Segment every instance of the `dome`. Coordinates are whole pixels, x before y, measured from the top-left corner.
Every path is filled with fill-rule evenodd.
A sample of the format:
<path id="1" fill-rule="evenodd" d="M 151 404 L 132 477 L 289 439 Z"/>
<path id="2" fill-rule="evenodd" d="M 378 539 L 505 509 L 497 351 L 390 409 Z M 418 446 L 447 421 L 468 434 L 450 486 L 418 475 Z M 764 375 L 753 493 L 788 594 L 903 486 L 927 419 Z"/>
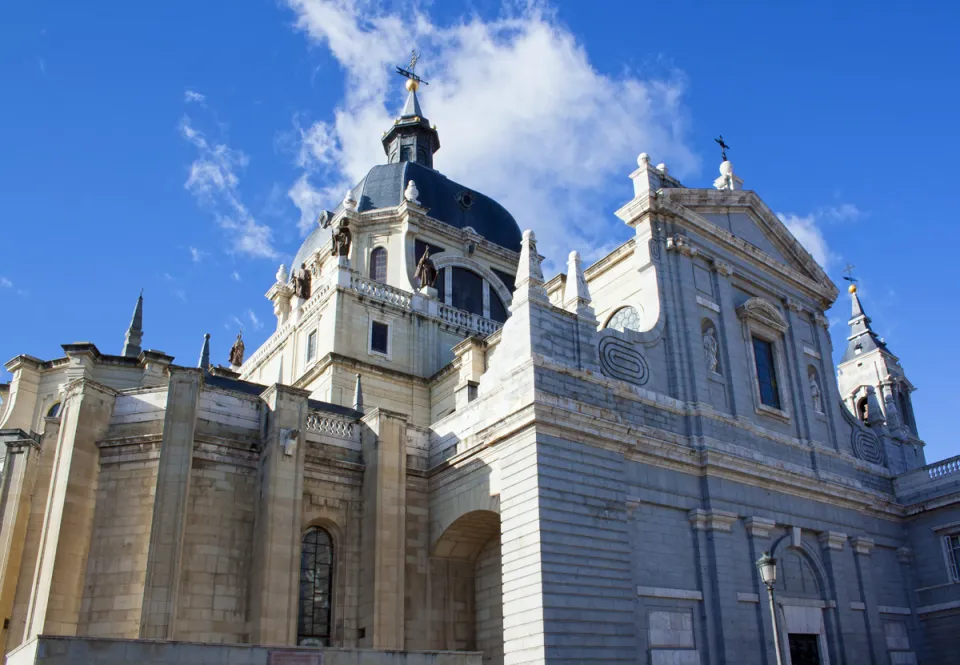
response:
<path id="1" fill-rule="evenodd" d="M 351 190 L 359 212 L 398 206 L 403 200 L 403 193 L 409 180 L 413 180 L 418 190 L 420 204 L 431 218 L 460 229 L 470 227 L 489 241 L 511 251 L 520 252 L 521 230 L 511 214 L 496 201 L 450 179 L 433 169 L 414 162 L 400 162 L 374 166 L 360 183 Z M 327 241 L 330 231 L 322 229 L 318 226 L 305 240 L 295 256 L 292 266 L 298 267 Z M 342 203 L 335 212 L 342 209 Z"/>

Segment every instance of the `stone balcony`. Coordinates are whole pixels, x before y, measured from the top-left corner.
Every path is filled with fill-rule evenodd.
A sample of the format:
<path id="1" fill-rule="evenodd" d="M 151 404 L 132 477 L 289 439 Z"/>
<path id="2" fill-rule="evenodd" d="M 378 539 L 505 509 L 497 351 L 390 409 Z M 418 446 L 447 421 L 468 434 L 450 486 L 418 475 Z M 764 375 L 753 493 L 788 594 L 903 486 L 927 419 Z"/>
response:
<path id="1" fill-rule="evenodd" d="M 960 493 L 960 456 L 955 456 L 926 466 L 901 475 L 894 479 L 895 492 L 899 500 L 905 504 L 916 504 L 923 502 L 928 509 L 936 506 L 929 504 L 940 502 L 948 503 L 957 500 L 956 494 Z"/>

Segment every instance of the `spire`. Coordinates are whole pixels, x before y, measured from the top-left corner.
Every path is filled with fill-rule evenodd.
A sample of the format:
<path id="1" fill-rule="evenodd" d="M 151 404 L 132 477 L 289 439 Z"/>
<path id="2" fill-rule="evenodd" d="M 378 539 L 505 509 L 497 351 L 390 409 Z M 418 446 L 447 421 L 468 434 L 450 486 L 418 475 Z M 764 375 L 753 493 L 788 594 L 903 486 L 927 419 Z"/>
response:
<path id="1" fill-rule="evenodd" d="M 406 78 L 405 87 L 408 93 L 399 117 L 394 121 L 393 126 L 384 133 L 381 140 L 389 163 L 411 162 L 420 164 L 433 169 L 433 154 L 441 147 L 437 131 L 424 116 L 417 95 L 418 86 L 428 84 L 414 72 L 419 57 L 415 52 L 407 69 L 397 67 L 397 73 Z"/>
<path id="2" fill-rule="evenodd" d="M 872 350 L 880 350 L 890 353 L 885 342 L 872 330 L 871 320 L 865 313 L 859 298 L 856 284 L 851 284 L 848 290 L 851 295 L 852 307 L 851 317 L 848 323 L 850 327 L 850 333 L 846 350 L 840 362 L 843 363 L 854 359 Z"/>
<path id="3" fill-rule="evenodd" d="M 143 289 L 141 289 L 130 324 L 126 332 L 125 341 L 121 355 L 128 357 L 138 357 L 141 352 L 141 344 L 143 332 L 142 325 Z"/>
<path id="4" fill-rule="evenodd" d="M 363 411 L 363 398 L 361 380 L 361 374 L 357 373 L 356 378 L 355 391 L 353 408 L 358 411 Z"/>
<path id="5" fill-rule="evenodd" d="M 210 368 L 210 342 L 209 342 L 211 335 L 207 332 L 204 336 L 204 340 L 198 365 L 199 368 L 205 371 Z"/>

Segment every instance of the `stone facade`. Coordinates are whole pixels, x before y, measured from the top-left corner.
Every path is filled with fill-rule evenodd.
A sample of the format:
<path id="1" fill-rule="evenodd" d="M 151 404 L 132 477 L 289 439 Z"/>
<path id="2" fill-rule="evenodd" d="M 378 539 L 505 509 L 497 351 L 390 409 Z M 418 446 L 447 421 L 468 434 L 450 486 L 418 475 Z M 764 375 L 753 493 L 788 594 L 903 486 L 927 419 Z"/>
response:
<path id="1" fill-rule="evenodd" d="M 267 293 L 277 317 L 276 331 L 238 369 L 182 367 L 161 352 L 140 349 L 139 302 L 122 356 L 105 355 L 89 343 L 64 345 L 64 357 L 47 361 L 19 355 L 6 365 L 14 380 L 1 392 L 0 435 L 6 450 L 0 506 L 0 609 L 3 645 L 11 663 L 77 661 L 96 651 L 101 662 L 242 660 L 273 663 L 268 646 L 300 647 L 289 656 L 298 662 L 380 662 L 386 650 L 408 663 L 576 663 L 597 661 L 685 665 L 774 664 L 774 624 L 785 655 L 804 647 L 822 663 L 950 663 L 956 661 L 960 616 L 960 461 L 925 465 L 904 368 L 875 335 L 854 293 L 851 346 L 836 383 L 824 313 L 839 295 L 831 280 L 726 162 L 714 189 L 688 189 L 640 155 L 632 198 L 617 213 L 635 236 L 587 269 L 574 252 L 566 273 L 545 280 L 534 234 L 526 232 L 519 247 L 505 246 L 406 197 L 391 206 L 363 210 L 361 187 L 323 220 L 333 229 L 349 227 L 353 241 L 346 255 L 312 236 L 298 256 L 312 276 L 309 297 L 299 298 L 284 268 Z M 774 619 L 755 562 L 766 550 L 778 560 Z M 444 282 L 421 288 L 413 272 L 426 245 Z M 402 144 L 404 127 L 427 131 L 417 118 L 390 135 Z M 423 199 L 440 190 L 426 181 L 416 184 Z M 456 199 L 466 212 L 471 194 L 462 189 Z"/>

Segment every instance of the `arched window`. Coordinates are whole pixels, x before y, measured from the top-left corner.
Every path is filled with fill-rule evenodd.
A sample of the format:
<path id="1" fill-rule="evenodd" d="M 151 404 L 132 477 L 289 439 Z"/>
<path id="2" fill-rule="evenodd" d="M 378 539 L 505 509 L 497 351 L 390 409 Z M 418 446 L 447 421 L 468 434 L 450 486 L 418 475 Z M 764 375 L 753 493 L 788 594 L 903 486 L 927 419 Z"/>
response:
<path id="1" fill-rule="evenodd" d="M 870 416 L 869 411 L 869 399 L 864 395 L 857 403 L 857 417 L 863 422 L 868 425 Z"/>
<path id="2" fill-rule="evenodd" d="M 380 283 L 386 283 L 387 279 L 387 252 L 385 248 L 381 247 L 377 247 L 370 253 L 369 278 Z"/>
<path id="3" fill-rule="evenodd" d="M 334 554 L 332 538 L 325 529 L 314 526 L 307 530 L 302 540 L 297 644 L 307 646 L 330 646 Z"/>
<path id="4" fill-rule="evenodd" d="M 53 418 L 58 417 L 60 412 L 61 404 L 60 402 L 55 402 L 49 409 L 45 417 Z"/>
<path id="5" fill-rule="evenodd" d="M 462 267 L 452 267 L 452 306 L 479 315 L 483 315 L 483 278 L 479 275 Z"/>
<path id="6" fill-rule="evenodd" d="M 508 316 L 508 312 L 506 307 L 496 292 L 491 287 L 490 292 L 490 318 L 501 323 L 505 323 Z"/>
<path id="7" fill-rule="evenodd" d="M 639 311 L 635 308 L 631 306 L 626 306 L 617 310 L 609 319 L 605 327 L 622 332 L 628 330 L 639 331 L 641 324 Z"/>

